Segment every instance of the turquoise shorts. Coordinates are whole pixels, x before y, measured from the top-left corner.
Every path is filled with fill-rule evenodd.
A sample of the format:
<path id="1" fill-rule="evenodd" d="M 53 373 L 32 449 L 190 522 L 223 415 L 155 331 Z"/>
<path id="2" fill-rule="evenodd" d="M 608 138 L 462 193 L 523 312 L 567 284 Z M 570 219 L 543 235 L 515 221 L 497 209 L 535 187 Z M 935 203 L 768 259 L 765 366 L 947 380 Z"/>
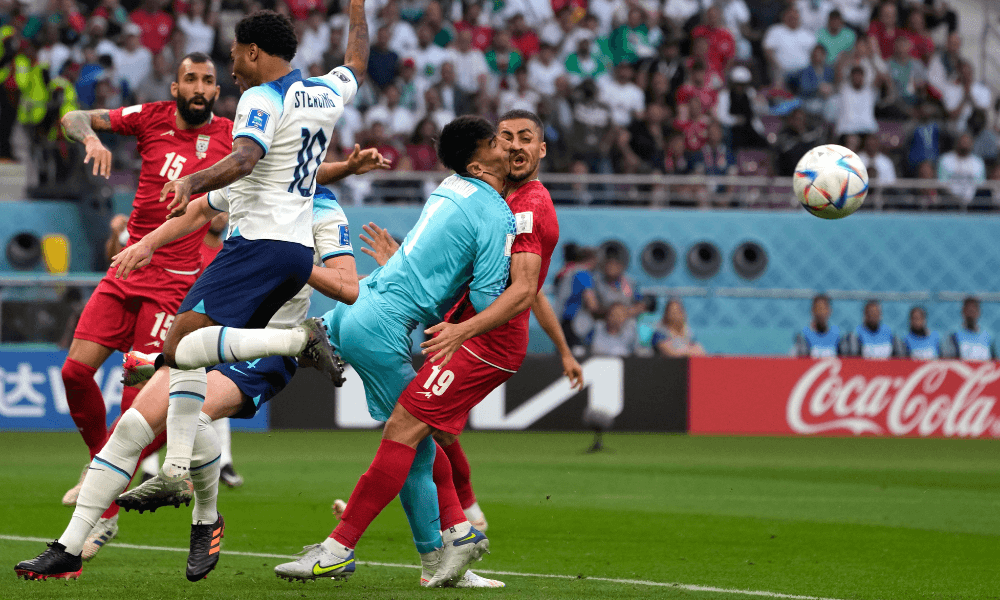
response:
<path id="1" fill-rule="evenodd" d="M 362 282 L 358 299 L 353 305 L 339 304 L 322 317 L 327 327 L 331 343 L 343 359 L 354 368 L 363 381 L 369 413 L 374 420 L 387 421 L 393 410 L 400 395 L 416 374 L 412 366 L 410 351 L 412 342 L 406 325 L 391 317 L 378 305 L 381 301 L 379 293 L 373 291 Z"/>

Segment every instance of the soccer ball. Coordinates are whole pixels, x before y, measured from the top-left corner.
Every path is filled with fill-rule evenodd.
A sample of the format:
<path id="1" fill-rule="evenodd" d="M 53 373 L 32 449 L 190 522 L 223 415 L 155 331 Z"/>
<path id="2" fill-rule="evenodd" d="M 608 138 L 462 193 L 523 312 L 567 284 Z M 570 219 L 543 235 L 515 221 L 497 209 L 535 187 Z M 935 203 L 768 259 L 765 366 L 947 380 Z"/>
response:
<path id="1" fill-rule="evenodd" d="M 793 189 L 800 202 L 813 215 L 827 219 L 839 219 L 851 215 L 861 206 L 868 193 L 869 181 L 867 170 L 858 156 L 852 151 L 842 146 L 830 144 L 813 148 L 803 156 L 796 166 L 793 181 Z"/>

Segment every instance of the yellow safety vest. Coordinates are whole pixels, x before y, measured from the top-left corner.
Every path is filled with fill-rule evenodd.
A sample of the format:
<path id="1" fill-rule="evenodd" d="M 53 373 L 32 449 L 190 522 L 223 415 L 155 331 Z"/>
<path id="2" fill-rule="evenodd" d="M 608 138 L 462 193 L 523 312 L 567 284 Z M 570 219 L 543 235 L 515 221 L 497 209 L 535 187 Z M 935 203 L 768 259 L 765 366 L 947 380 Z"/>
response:
<path id="1" fill-rule="evenodd" d="M 79 109 L 77 95 L 73 83 L 61 76 L 52 80 L 49 85 L 49 95 L 54 94 L 56 90 L 63 90 L 63 100 L 59 110 L 59 117 L 60 121 L 68 112 Z M 49 139 L 54 141 L 58 138 L 61 131 L 61 123 L 56 123 L 49 132 Z"/>
<path id="2" fill-rule="evenodd" d="M 18 122 L 27 125 L 36 125 L 43 120 L 47 111 L 47 104 L 49 96 L 49 92 L 45 83 L 44 72 L 46 66 L 42 64 L 32 65 L 30 59 L 23 55 L 19 55 L 14 58 L 15 68 L 15 81 L 21 92 L 21 97 L 18 112 Z"/>
<path id="3" fill-rule="evenodd" d="M 3 43 L 14 34 L 14 27 L 7 25 L 0 28 L 0 59 L 3 59 L 5 55 L 5 51 Z M 7 80 L 10 74 L 10 66 L 8 65 L 0 68 L 0 85 Z"/>

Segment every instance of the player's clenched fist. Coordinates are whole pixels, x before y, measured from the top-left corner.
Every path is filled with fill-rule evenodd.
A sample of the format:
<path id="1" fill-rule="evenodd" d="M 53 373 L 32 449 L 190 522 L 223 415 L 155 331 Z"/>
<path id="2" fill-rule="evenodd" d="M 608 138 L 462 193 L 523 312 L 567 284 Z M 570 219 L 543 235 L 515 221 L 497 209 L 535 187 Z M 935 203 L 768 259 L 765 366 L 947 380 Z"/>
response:
<path id="1" fill-rule="evenodd" d="M 121 279 L 127 279 L 128 274 L 137 269 L 144 267 L 150 263 L 153 253 L 152 248 L 141 240 L 127 247 L 113 257 L 112 267 L 117 267 L 115 277 Z"/>
<path id="2" fill-rule="evenodd" d="M 191 185 L 186 178 L 179 178 L 164 185 L 160 195 L 160 202 L 165 201 L 172 192 L 175 196 L 168 206 L 169 213 L 167 219 L 178 217 L 184 215 L 191 196 Z"/>

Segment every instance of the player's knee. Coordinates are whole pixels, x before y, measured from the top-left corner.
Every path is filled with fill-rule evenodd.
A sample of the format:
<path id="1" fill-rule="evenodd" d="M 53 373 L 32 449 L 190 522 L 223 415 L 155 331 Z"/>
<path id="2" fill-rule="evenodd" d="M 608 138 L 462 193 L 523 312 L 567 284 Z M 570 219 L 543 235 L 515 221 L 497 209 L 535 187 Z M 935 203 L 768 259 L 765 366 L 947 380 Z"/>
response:
<path id="1" fill-rule="evenodd" d="M 458 436 L 450 433 L 438 430 L 435 430 L 432 434 L 434 438 L 442 447 L 446 447 L 451 445 L 457 440 Z"/>
<path id="2" fill-rule="evenodd" d="M 74 389 L 79 388 L 82 384 L 86 384 L 88 380 L 92 381 L 97 370 L 84 363 L 71 359 L 67 359 L 62 366 L 61 374 L 65 389 Z"/>

